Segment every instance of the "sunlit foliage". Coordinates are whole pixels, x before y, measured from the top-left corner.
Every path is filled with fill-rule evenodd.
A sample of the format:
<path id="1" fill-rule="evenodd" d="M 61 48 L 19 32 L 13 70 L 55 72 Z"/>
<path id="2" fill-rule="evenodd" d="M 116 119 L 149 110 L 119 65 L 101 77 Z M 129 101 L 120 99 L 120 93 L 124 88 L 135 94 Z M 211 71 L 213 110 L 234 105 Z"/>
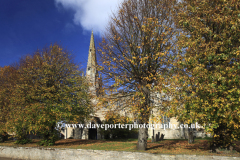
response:
<path id="1" fill-rule="evenodd" d="M 36 51 L 33 55 L 28 55 L 22 58 L 16 67 L 17 81 L 14 85 L 14 89 L 11 91 L 10 102 L 3 106 L 10 109 L 7 119 L 6 127 L 8 132 L 12 131 L 16 133 L 19 140 L 27 133 L 37 133 L 43 136 L 43 145 L 53 145 L 56 139 L 55 129 L 57 121 L 67 121 L 71 123 L 75 122 L 84 121 L 92 112 L 92 107 L 90 103 L 90 98 L 88 94 L 88 86 L 77 65 L 73 61 L 72 57 L 69 52 L 65 51 L 57 45 L 51 45 L 50 47 L 45 49 Z M 5 86 L 10 85 L 6 80 Z M 0 98 L 6 99 L 4 95 Z M 20 134 L 21 132 L 25 133 Z"/>
<path id="2" fill-rule="evenodd" d="M 8 119 L 10 115 L 11 109 L 9 106 L 11 101 L 12 94 L 16 86 L 16 84 L 18 81 L 18 76 L 19 76 L 16 68 L 12 66 L 6 66 L 4 67 L 0 67 L 0 106 L 0 134 L 4 133 L 2 132 L 7 132 L 6 127 L 7 122 L 8 124 Z"/>
<path id="3" fill-rule="evenodd" d="M 178 7 L 179 12 L 176 18 L 176 22 L 183 31 L 178 41 L 178 47 L 182 49 L 176 61 L 176 68 L 178 73 L 172 79 L 172 85 L 180 86 L 175 94 L 177 95 L 172 102 L 172 114 L 177 116 L 177 118 L 189 123 L 196 121 L 206 126 L 206 131 L 211 132 L 214 138 L 212 147 L 228 147 L 232 141 L 239 137 L 240 117 L 239 99 L 240 93 L 239 83 L 240 77 L 240 63 L 239 65 L 240 51 L 239 47 L 240 41 L 240 0 L 204 0 L 200 1 L 182 0 Z"/>

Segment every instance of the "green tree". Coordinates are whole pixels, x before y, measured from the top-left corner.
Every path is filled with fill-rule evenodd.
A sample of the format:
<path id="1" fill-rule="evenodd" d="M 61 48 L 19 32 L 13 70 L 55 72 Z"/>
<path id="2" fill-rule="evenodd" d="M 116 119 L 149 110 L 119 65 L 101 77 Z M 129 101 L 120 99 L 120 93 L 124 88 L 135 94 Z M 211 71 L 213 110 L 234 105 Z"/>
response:
<path id="1" fill-rule="evenodd" d="M 100 60 L 99 71 L 102 75 L 104 79 L 103 85 L 104 93 L 107 93 L 108 97 L 101 98 L 104 101 L 108 101 L 112 107 L 117 101 L 121 101 L 121 105 L 115 108 L 115 110 L 120 110 L 124 109 L 134 114 L 140 125 L 141 124 L 148 123 L 150 114 L 152 107 L 150 103 L 151 94 L 157 87 L 160 92 L 164 90 L 166 86 L 165 78 L 169 76 L 168 68 L 170 68 L 173 54 L 173 50 L 174 24 L 171 15 L 175 13 L 170 10 L 175 4 L 175 0 L 139 0 L 137 1 L 125 0 L 120 6 L 117 14 L 113 14 L 105 35 L 101 42 L 99 51 Z M 140 128 L 139 131 L 137 149 L 142 150 L 146 150 L 147 144 L 148 132 L 148 128 Z"/>
<path id="2" fill-rule="evenodd" d="M 184 32 L 179 38 L 178 47 L 182 49 L 176 60 L 176 68 L 178 73 L 172 78 L 173 86 L 180 88 L 171 91 L 177 95 L 172 102 L 172 114 L 182 118 L 190 123 L 196 120 L 202 125 L 207 124 L 206 131 L 211 132 L 213 136 L 212 149 L 214 150 L 218 147 L 228 147 L 232 141 L 239 137 L 240 117 L 239 101 L 240 89 L 239 84 L 240 72 L 239 55 L 240 51 L 239 47 L 240 41 L 240 12 L 239 8 L 240 4 L 240 0 L 210 0 L 198 1 L 184 0 L 179 3 L 178 8 L 179 11 L 175 21 Z"/>
<path id="3" fill-rule="evenodd" d="M 18 69 L 18 74 L 20 75 L 19 82 L 14 90 L 10 107 L 14 109 L 11 113 L 11 125 L 15 130 L 18 129 L 22 130 L 30 132 L 39 133 L 44 136 L 43 137 L 42 145 L 51 145 L 55 143 L 57 137 L 55 128 L 58 121 L 66 121 L 74 123 L 81 121 L 83 122 L 90 114 L 93 110 L 88 93 L 88 86 L 84 77 L 82 77 L 78 67 L 73 61 L 72 57 L 69 52 L 63 50 L 62 48 L 55 44 L 50 46 L 51 47 L 36 52 L 32 55 L 28 55 L 21 59 Z M 20 133 L 20 130 L 16 133 Z"/>

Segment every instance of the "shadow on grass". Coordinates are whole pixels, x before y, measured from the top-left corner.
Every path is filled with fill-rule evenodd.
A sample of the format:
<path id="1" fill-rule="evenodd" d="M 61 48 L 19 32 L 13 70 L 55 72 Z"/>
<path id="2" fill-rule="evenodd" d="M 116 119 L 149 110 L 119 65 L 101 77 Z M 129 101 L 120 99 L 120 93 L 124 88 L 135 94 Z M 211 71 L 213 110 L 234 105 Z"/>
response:
<path id="1" fill-rule="evenodd" d="M 183 139 L 178 140 L 174 139 L 173 140 L 169 140 L 165 139 L 166 140 L 156 142 L 154 143 L 149 143 L 150 147 L 147 148 L 147 150 L 149 150 L 159 148 L 166 148 L 164 149 L 177 148 L 174 146 L 180 142 L 187 141 L 185 140 L 181 140 Z"/>
<path id="2" fill-rule="evenodd" d="M 166 149 L 173 149 L 180 148 L 190 150 L 195 150 L 199 149 L 204 151 L 209 150 L 208 140 L 197 140 L 192 144 L 188 144 L 188 140 L 184 139 L 165 139 L 165 140 L 154 143 L 150 143 L 148 148 L 147 150 L 155 149 L 159 148 Z"/>
<path id="3" fill-rule="evenodd" d="M 137 141 L 137 139 L 109 139 L 95 140 L 91 140 L 75 139 L 61 139 L 63 140 L 59 140 L 55 142 L 55 146 L 64 145 L 74 145 L 89 144 L 100 143 L 115 142 L 128 142 Z"/>
<path id="4" fill-rule="evenodd" d="M 64 139 L 56 141 L 54 146 L 65 145 L 65 146 L 72 145 L 78 145 L 87 144 L 102 143 L 106 143 L 106 141 L 102 140 L 91 140 L 75 139 Z"/>
<path id="5" fill-rule="evenodd" d="M 75 139 L 63 139 L 56 141 L 54 145 L 52 146 L 66 146 L 77 145 L 92 144 L 99 143 L 97 144 L 101 143 L 116 142 L 130 142 L 137 141 L 137 139 L 109 139 L 95 140 L 91 140 Z M 41 139 L 33 139 L 32 141 L 28 143 L 23 145 L 13 143 L 15 142 L 14 140 L 10 140 L 0 143 L 0 146 L 2 143 L 2 145 L 6 144 L 13 146 L 39 146 L 38 143 Z"/>
<path id="6" fill-rule="evenodd" d="M 130 139 L 105 139 L 105 141 L 112 141 L 123 142 L 127 142 L 138 141 L 138 139 L 128 138 Z"/>

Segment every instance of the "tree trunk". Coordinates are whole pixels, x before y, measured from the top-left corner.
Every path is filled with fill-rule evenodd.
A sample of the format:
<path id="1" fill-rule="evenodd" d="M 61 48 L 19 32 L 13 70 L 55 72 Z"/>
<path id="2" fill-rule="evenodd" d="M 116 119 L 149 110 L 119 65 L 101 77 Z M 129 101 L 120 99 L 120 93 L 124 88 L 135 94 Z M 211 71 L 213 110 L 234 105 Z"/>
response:
<path id="1" fill-rule="evenodd" d="M 186 134 L 186 132 L 185 127 L 182 128 L 184 139 L 187 139 Z M 184 122 L 181 123 L 184 125 Z"/>
<path id="2" fill-rule="evenodd" d="M 188 134 L 188 143 L 191 144 L 195 141 L 194 140 L 193 131 L 189 131 Z"/>
<path id="3" fill-rule="evenodd" d="M 194 142 L 194 138 L 192 128 L 189 128 L 189 126 L 192 124 L 188 124 L 188 140 L 188 144 L 192 144 Z"/>
<path id="4" fill-rule="evenodd" d="M 148 132 L 148 128 L 144 125 L 148 124 L 149 120 L 150 113 L 149 110 L 151 110 L 150 105 L 150 92 L 149 88 L 148 88 L 144 85 L 143 84 L 142 89 L 143 93 L 145 98 L 144 103 L 143 102 L 141 109 L 140 107 L 141 111 L 142 109 L 140 118 L 141 117 L 139 121 L 139 130 L 138 137 L 137 150 L 146 150 L 147 146 Z"/>
<path id="5" fill-rule="evenodd" d="M 145 128 L 143 127 L 141 128 L 139 128 L 138 138 L 137 149 L 138 150 L 146 150 L 147 149 L 147 145 L 148 133 L 148 129 L 146 126 Z"/>

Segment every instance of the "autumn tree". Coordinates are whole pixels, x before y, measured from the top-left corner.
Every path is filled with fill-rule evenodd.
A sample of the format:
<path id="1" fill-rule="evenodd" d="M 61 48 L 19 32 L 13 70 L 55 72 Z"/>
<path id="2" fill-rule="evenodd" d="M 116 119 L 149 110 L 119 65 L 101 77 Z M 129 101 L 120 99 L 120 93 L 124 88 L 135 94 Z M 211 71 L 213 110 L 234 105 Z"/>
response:
<path id="1" fill-rule="evenodd" d="M 7 130 L 6 131 L 6 126 L 8 122 L 9 116 L 11 112 L 11 108 L 9 106 L 11 102 L 12 92 L 13 94 L 14 88 L 15 88 L 18 81 L 18 77 L 17 70 L 14 66 L 3 66 L 5 67 L 0 67 L 0 106 L 0 135 L 6 136 Z"/>
<path id="2" fill-rule="evenodd" d="M 55 44 L 46 49 L 36 51 L 33 55 L 28 55 L 22 58 L 19 63 L 18 72 L 20 76 L 19 81 L 13 93 L 11 101 L 10 108 L 15 108 L 11 113 L 11 125 L 14 130 L 18 129 L 41 134 L 43 137 L 42 145 L 52 145 L 56 140 L 55 128 L 58 121 L 66 121 L 76 123 L 83 121 L 92 113 L 92 107 L 90 103 L 90 98 L 88 94 L 88 86 L 85 78 L 81 76 L 81 72 L 78 66 L 73 62 L 73 58 L 69 52 L 64 50 L 59 46 Z"/>
<path id="3" fill-rule="evenodd" d="M 174 0 L 141 0 L 135 1 L 125 0 L 119 7 L 117 14 L 113 14 L 105 35 L 104 36 L 100 45 L 99 54 L 100 58 L 99 71 L 104 79 L 103 84 L 104 91 L 107 95 L 103 99 L 111 104 L 119 101 L 122 103 L 113 109 L 118 110 L 125 110 L 130 112 L 135 115 L 135 119 L 137 119 L 139 124 L 147 124 L 149 121 L 150 112 L 152 108 L 150 101 L 151 99 L 151 94 L 157 86 L 159 92 L 163 91 L 167 83 L 164 79 L 168 76 L 173 54 L 173 50 L 174 24 L 171 15 L 176 13 L 171 11 L 172 6 L 174 6 L 175 2 Z M 148 134 L 148 128 L 140 128 L 139 131 L 137 149 L 146 151 Z"/>
<path id="4" fill-rule="evenodd" d="M 240 1 L 236 0 L 210 0 L 200 1 L 182 0 L 178 6 L 179 12 L 176 18 L 176 23 L 185 32 L 179 37 L 178 46 L 183 50 L 179 54 L 175 64 L 180 74 L 176 75 L 172 79 L 174 84 L 181 86 L 179 87 L 172 105 L 172 111 L 177 117 L 181 117 L 190 123 L 196 120 L 202 125 L 206 124 L 206 131 L 212 133 L 213 137 L 213 142 L 211 146 L 213 150 L 219 147 L 229 147 L 234 139 L 239 138 L 240 116 L 239 101 L 240 89 L 239 85 L 240 71 L 240 63 L 239 65 L 240 51 L 239 47 L 240 41 Z"/>

